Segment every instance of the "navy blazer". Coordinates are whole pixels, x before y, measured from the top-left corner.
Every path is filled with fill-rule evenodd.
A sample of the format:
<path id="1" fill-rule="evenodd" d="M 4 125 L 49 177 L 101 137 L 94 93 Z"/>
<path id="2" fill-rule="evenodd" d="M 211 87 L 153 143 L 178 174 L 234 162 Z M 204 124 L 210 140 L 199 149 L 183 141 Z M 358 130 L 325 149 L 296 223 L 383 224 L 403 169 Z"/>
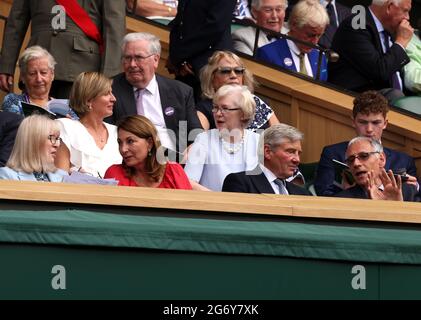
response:
<path id="1" fill-rule="evenodd" d="M 324 147 L 319 162 L 316 175 L 315 183 L 314 183 L 316 192 L 318 195 L 327 196 L 332 196 L 342 190 L 333 184 L 335 177 L 335 168 L 331 159 L 335 159 L 342 162 L 345 162 L 345 155 L 348 144 L 348 141 L 339 143 Z M 416 168 L 414 159 L 407 154 L 384 147 L 384 151 L 386 158 L 385 170 L 391 169 L 393 171 L 404 168 L 409 175 L 416 176 Z"/>
<path id="2" fill-rule="evenodd" d="M 180 121 L 187 121 L 187 134 L 193 129 L 197 128 L 201 129 L 202 127 L 196 113 L 193 96 L 193 91 L 190 87 L 179 81 L 166 78 L 156 74 L 162 109 L 166 127 L 174 132 L 177 140 L 176 143 L 177 148 L 180 152 L 180 146 L 188 141 L 179 141 Z M 126 79 L 125 74 L 121 73 L 114 78 L 112 86 L 113 93 L 116 98 L 112 117 L 105 119 L 106 122 L 116 124 L 119 120 L 131 115 L 137 115 L 136 102 L 133 87 Z M 170 110 L 174 112 L 167 112 Z"/>
<path id="3" fill-rule="evenodd" d="M 15 113 L 13 113 L 4 111 L 0 113 L 0 167 L 5 166 L 9 158 L 11 152 L 13 148 L 16 134 L 19 126 L 24 117 Z"/>
<path id="4" fill-rule="evenodd" d="M 288 46 L 287 40 L 284 38 L 282 38 L 273 42 L 258 48 L 257 53 L 257 58 L 261 60 L 269 62 L 277 65 L 285 69 L 297 72 L 297 68 L 292 57 L 292 54 Z M 317 74 L 318 64 L 319 50 L 313 48 L 308 54 L 308 56 L 312 70 L 314 79 Z M 323 54 L 322 63 L 320 71 L 320 81 L 326 81 L 328 77 L 327 72 L 327 60 L 325 54 Z"/>
<path id="5" fill-rule="evenodd" d="M 402 71 L 403 66 L 407 64 L 410 60 L 404 49 L 399 45 L 394 43 L 385 55 L 383 52 L 380 37 L 373 18 L 368 8 L 365 6 L 366 14 L 366 23 L 364 29 L 353 29 L 352 22 L 356 15 L 351 15 L 341 23 L 334 36 L 331 49 L 339 54 L 339 60 L 336 62 L 331 62 L 328 67 L 329 73 L 328 81 L 334 84 L 353 91 L 362 92 L 368 90 L 377 90 L 393 87 L 391 82 L 392 74 L 398 71 Z"/>
<path id="6" fill-rule="evenodd" d="M 171 29 L 170 33 L 169 52 L 170 60 L 176 67 L 185 61 L 189 62 L 193 67 L 194 72 L 198 75 L 202 66 L 206 65 L 209 57 L 217 50 L 228 50 L 232 51 L 231 22 L 234 9 L 236 5 L 236 0 L 179 0 L 177 14 L 170 24 Z"/>
<path id="7" fill-rule="evenodd" d="M 319 41 L 319 45 L 320 45 L 326 48 L 330 48 L 332 43 L 332 41 L 338 27 L 330 21 L 330 22 L 322 36 Z M 336 1 L 335 3 L 336 11 L 338 19 L 339 24 L 348 17 L 352 14 L 351 9 L 344 5 L 343 5 Z"/>
<path id="8" fill-rule="evenodd" d="M 229 192 L 254 193 L 259 193 L 275 194 L 274 190 L 264 174 L 259 168 L 255 168 L 253 171 L 249 172 L 242 171 L 244 172 L 233 173 L 229 174 L 225 179 L 223 184 L 222 191 Z M 290 182 L 286 182 L 286 187 L 290 195 L 312 195 L 307 190 Z M 261 172 L 260 174 L 252 174 L 257 172 Z"/>
<path id="9" fill-rule="evenodd" d="M 349 198 L 364 199 L 369 199 L 369 197 L 367 193 L 363 188 L 358 185 L 357 185 L 342 191 L 336 194 L 335 193 L 335 197 Z M 419 202 L 420 200 L 415 186 L 407 184 L 402 184 L 402 188 L 403 198 L 404 201 Z"/>

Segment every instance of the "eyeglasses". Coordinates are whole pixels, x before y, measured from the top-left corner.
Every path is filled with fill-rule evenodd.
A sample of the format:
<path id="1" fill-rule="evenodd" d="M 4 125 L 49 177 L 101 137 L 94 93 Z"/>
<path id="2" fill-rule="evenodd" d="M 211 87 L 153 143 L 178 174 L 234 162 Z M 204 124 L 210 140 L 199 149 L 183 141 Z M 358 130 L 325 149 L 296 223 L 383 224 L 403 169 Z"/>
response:
<path id="1" fill-rule="evenodd" d="M 245 70 L 245 68 L 243 67 L 219 67 L 214 71 L 224 75 L 230 75 L 234 70 L 235 75 L 239 76 L 244 74 Z"/>
<path id="2" fill-rule="evenodd" d="M 217 106 L 213 106 L 212 110 L 211 108 L 212 113 L 218 113 L 216 112 L 221 111 L 222 114 L 226 114 L 226 113 L 242 109 L 240 108 L 225 108 Z"/>
<path id="3" fill-rule="evenodd" d="M 146 59 L 154 55 L 155 54 L 150 54 L 146 56 L 137 55 L 133 56 L 123 56 L 122 59 L 123 63 L 126 64 L 130 64 L 133 59 L 137 65 Z"/>
<path id="4" fill-rule="evenodd" d="M 52 144 L 53 145 L 55 145 L 58 141 L 59 145 L 62 141 L 62 138 L 58 137 L 57 137 L 54 135 L 49 135 L 48 138 Z"/>
<path id="5" fill-rule="evenodd" d="M 350 156 L 346 159 L 345 160 L 346 164 L 350 166 L 351 165 L 352 165 L 355 160 L 355 159 L 359 159 L 361 161 L 367 161 L 371 155 L 376 154 L 381 152 L 376 151 L 374 152 L 361 152 Z"/>
<path id="6" fill-rule="evenodd" d="M 278 6 L 276 7 L 261 7 L 260 10 L 266 14 L 272 14 L 272 12 L 276 12 L 274 13 L 279 14 L 284 11 L 285 11 L 285 7 L 283 6 Z"/>

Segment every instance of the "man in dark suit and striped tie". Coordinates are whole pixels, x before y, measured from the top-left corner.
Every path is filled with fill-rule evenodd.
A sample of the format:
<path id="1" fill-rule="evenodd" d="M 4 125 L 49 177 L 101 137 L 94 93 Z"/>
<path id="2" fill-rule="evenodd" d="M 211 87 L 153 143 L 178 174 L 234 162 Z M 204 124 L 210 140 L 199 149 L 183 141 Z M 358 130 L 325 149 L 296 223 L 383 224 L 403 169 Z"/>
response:
<path id="1" fill-rule="evenodd" d="M 301 146 L 301 142 L 303 138 L 303 134 L 294 127 L 284 124 L 277 124 L 265 130 L 263 137 L 263 142 L 259 148 L 259 152 L 263 152 L 262 162 L 254 170 L 230 174 L 225 178 L 222 191 L 250 193 L 258 193 L 304 195 L 311 195 L 307 190 L 292 183 L 286 181 L 286 179 L 292 176 L 296 171 L 300 162 Z"/>

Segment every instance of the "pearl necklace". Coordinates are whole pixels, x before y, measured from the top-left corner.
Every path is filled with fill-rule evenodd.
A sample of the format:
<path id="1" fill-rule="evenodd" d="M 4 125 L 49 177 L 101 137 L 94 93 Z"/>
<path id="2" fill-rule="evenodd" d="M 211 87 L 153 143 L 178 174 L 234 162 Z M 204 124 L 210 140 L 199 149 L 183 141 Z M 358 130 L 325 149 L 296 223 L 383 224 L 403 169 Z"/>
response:
<path id="1" fill-rule="evenodd" d="M 220 136 L 221 141 L 224 149 L 228 154 L 234 154 L 238 152 L 242 147 L 244 143 L 244 134 L 243 134 L 240 142 L 236 143 L 233 143 L 227 142 Z"/>

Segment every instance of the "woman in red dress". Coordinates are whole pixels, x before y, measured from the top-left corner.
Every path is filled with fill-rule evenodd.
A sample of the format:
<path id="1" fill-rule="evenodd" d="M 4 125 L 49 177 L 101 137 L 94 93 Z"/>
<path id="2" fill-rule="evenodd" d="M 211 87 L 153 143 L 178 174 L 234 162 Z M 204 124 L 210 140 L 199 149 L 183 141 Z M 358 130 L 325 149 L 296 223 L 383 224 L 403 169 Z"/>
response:
<path id="1" fill-rule="evenodd" d="M 136 115 L 125 118 L 118 126 L 118 140 L 119 150 L 124 162 L 120 165 L 113 165 L 106 170 L 105 178 L 114 178 L 119 181 L 118 185 L 125 186 L 134 186 L 160 188 L 183 189 L 191 190 L 192 187 L 182 167 L 177 163 L 167 161 L 164 155 L 164 150 L 159 141 L 156 128 L 150 120 L 143 116 Z"/>

